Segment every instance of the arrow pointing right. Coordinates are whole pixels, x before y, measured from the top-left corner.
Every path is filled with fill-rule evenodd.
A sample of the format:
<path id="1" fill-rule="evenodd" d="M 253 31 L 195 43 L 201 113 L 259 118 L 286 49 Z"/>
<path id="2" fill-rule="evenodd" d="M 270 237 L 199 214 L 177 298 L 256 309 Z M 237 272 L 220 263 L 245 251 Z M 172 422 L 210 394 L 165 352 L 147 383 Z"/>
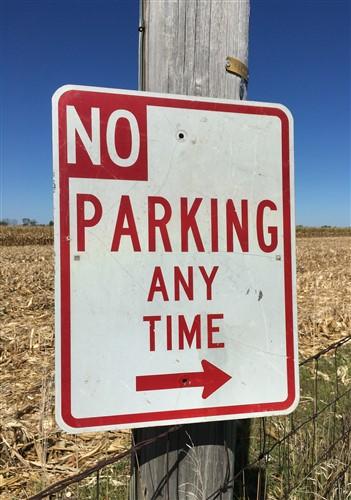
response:
<path id="1" fill-rule="evenodd" d="M 136 391 L 144 391 L 172 389 L 180 389 L 196 387 L 203 387 L 202 398 L 206 399 L 228 381 L 232 378 L 232 377 L 211 363 L 206 360 L 201 361 L 203 371 L 197 372 L 191 372 L 167 374 L 147 375 L 136 376 Z"/>

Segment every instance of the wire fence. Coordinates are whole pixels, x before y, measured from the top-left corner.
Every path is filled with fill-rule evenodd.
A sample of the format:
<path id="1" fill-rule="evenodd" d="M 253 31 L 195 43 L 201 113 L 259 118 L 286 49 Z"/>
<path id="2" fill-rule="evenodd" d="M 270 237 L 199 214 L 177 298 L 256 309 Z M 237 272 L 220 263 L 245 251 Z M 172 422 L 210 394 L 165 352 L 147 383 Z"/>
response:
<path id="1" fill-rule="evenodd" d="M 351 334 L 300 363 L 301 398 L 298 408 L 290 415 L 246 420 L 238 437 L 236 445 L 238 449 L 245 450 L 237 461 L 233 477 L 229 479 L 227 486 L 233 490 L 233 498 L 245 500 L 253 499 L 285 499 L 298 500 L 311 499 L 344 500 L 351 499 Z M 122 453 L 100 462 L 78 474 L 65 478 L 33 496 L 30 500 L 71 498 L 78 499 L 127 499 L 130 470 L 130 458 L 135 456 L 144 448 L 160 440 L 166 440 L 181 429 L 183 425 L 177 425 L 156 436 L 131 447 Z"/>

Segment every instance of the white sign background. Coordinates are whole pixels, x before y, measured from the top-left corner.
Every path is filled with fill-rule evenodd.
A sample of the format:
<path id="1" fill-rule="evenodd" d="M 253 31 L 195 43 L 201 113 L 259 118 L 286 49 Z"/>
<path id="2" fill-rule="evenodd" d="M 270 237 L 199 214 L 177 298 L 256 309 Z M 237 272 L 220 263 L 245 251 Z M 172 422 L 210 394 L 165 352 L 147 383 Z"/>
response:
<path id="1" fill-rule="evenodd" d="M 57 183 L 55 199 L 56 289 L 56 377 L 57 418 L 61 427 L 70 432 L 158 425 L 172 423 L 230 419 L 290 412 L 296 406 L 298 394 L 295 295 L 294 230 L 286 235 L 287 228 L 294 228 L 291 117 L 286 109 L 276 104 L 236 103 L 236 112 L 231 111 L 229 101 L 129 92 L 129 97 L 150 96 L 146 112 L 147 119 L 148 179 L 144 181 L 68 177 L 69 232 L 70 332 L 69 340 L 70 360 L 64 364 L 60 355 L 63 341 L 61 315 L 63 267 L 60 255 L 62 204 L 60 177 L 58 108 L 60 97 L 73 91 L 87 95 L 91 92 L 123 95 L 123 91 L 82 87 L 64 87 L 55 94 L 53 111 L 55 176 Z M 232 378 L 207 398 L 203 400 L 201 387 L 176 388 L 164 390 L 136 391 L 136 376 L 202 371 L 201 360 L 207 360 L 228 374 Z M 172 217 L 167 226 L 173 252 L 164 252 L 160 236 L 156 238 L 156 252 L 148 252 L 147 196 L 162 196 L 172 205 Z M 234 252 L 226 251 L 225 222 L 225 202 L 232 199 L 240 215 L 240 201 L 248 199 L 249 251 L 244 253 L 234 235 Z M 183 314 L 191 322 L 195 314 L 201 314 L 202 329 L 200 349 L 185 344 L 183 351 L 178 348 L 176 319 L 173 324 L 173 350 L 166 350 L 165 316 Z M 203 199 L 196 218 L 206 252 L 199 252 L 190 234 L 188 252 L 180 251 L 180 197 L 187 197 L 190 205 L 196 197 Z M 85 230 L 85 252 L 77 251 L 77 227 L 76 196 L 80 193 L 91 193 L 101 202 L 103 213 L 99 223 Z M 110 252 L 120 199 L 124 195 L 130 196 L 141 248 L 140 252 L 133 251 L 130 237 L 122 236 L 119 251 Z M 256 230 L 256 209 L 261 200 L 273 200 L 277 211 L 266 210 L 264 214 L 265 237 L 269 238 L 266 227 L 277 226 L 278 243 L 273 252 L 264 253 L 258 244 Z M 189 300 L 183 292 L 179 301 L 174 301 L 173 266 L 179 266 L 186 276 L 187 267 L 192 266 L 194 274 L 194 300 Z M 219 252 L 211 252 L 209 201 L 218 198 L 219 230 Z M 147 301 L 155 265 L 161 267 L 170 301 L 164 301 L 161 293 L 155 293 L 153 301 Z M 219 329 L 212 339 L 225 344 L 223 348 L 208 348 L 205 318 L 210 313 L 224 315 L 214 323 Z M 211 300 L 206 300 L 206 288 L 198 266 L 204 266 L 209 274 L 214 265 L 219 267 L 213 282 Z M 283 129 L 281 114 L 285 116 L 289 127 L 289 167 L 282 165 Z M 156 324 L 155 351 L 149 351 L 149 324 L 142 317 L 159 314 L 163 319 Z M 228 104 L 228 111 L 184 108 L 185 101 Z M 290 187 L 288 223 L 284 195 L 286 177 Z M 94 216 L 93 206 L 87 203 L 85 218 Z M 260 106 L 261 114 L 247 114 L 249 107 Z M 167 99 L 179 100 L 180 108 L 167 106 Z M 163 98 L 164 105 L 152 105 L 152 98 Z M 287 303 L 293 314 L 287 327 Z M 62 396 L 69 378 L 69 398 Z M 288 177 L 284 176 L 284 168 L 289 168 Z M 273 110 L 278 113 L 265 114 L 265 110 Z M 289 365 L 289 352 L 294 356 Z M 62 373 L 69 366 L 70 374 Z"/>

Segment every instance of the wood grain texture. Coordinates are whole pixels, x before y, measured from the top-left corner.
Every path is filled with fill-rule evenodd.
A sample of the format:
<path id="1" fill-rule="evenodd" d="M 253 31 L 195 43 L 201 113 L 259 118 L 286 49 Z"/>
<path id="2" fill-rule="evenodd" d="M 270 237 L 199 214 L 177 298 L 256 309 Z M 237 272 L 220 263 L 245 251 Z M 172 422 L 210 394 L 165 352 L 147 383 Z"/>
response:
<path id="1" fill-rule="evenodd" d="M 247 65 L 248 53 L 249 0 L 143 0 L 144 32 L 141 81 L 143 90 L 179 94 L 236 99 L 240 98 L 240 89 L 244 88 L 240 78 L 225 71 L 226 57 L 233 56 Z M 187 425 L 168 438 L 143 448 L 133 460 L 130 500 L 148 500 L 160 498 L 167 500 L 197 500 L 214 499 L 229 500 L 234 498 L 233 487 L 234 470 L 239 468 L 238 460 L 246 462 L 246 446 L 241 446 L 239 458 L 237 434 L 243 435 L 248 432 L 248 421 L 229 421 Z M 132 431 L 136 443 L 160 434 L 165 428 L 157 427 Z"/>
<path id="2" fill-rule="evenodd" d="M 229 420 L 225 422 L 214 422 L 199 424 L 188 424 L 178 431 L 170 435 L 168 439 L 163 439 L 142 449 L 133 465 L 132 500 L 146 499 L 148 500 L 160 498 L 170 500 L 206 499 L 210 498 L 228 500 L 233 498 L 234 456 L 236 452 L 236 434 L 238 426 Z M 134 431 L 134 439 L 138 442 L 151 438 L 165 431 L 166 428 L 158 428 L 138 429 Z"/>
<path id="3" fill-rule="evenodd" d="M 144 21 L 145 25 L 143 59 L 143 89 L 151 91 L 203 96 L 239 99 L 240 78 L 225 71 L 226 56 L 234 56 L 247 65 L 248 59 L 248 32 L 249 2 L 245 0 L 144 0 Z"/>

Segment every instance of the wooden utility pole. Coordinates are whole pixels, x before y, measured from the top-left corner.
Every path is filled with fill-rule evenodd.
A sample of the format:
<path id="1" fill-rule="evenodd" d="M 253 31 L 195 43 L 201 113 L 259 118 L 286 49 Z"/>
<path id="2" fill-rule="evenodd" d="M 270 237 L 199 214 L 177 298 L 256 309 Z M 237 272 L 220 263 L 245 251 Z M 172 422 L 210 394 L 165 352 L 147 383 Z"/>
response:
<path id="1" fill-rule="evenodd" d="M 248 48 L 249 0 L 141 0 L 140 89 L 148 91 L 232 99 L 241 99 L 246 97 L 245 68 L 238 61 L 247 66 Z M 233 485 L 236 435 L 240 433 L 240 424 L 234 421 L 186 425 L 165 440 L 158 441 L 142 449 L 133 461 L 133 477 L 131 483 L 131 500 L 147 500 L 161 498 L 169 500 L 216 499 L 228 500 L 233 498 Z M 136 429 L 132 434 L 136 443 L 165 432 L 165 428 Z M 226 67 L 227 56 L 237 59 L 230 68 Z M 226 69 L 234 69 L 235 73 L 229 73 Z"/>

